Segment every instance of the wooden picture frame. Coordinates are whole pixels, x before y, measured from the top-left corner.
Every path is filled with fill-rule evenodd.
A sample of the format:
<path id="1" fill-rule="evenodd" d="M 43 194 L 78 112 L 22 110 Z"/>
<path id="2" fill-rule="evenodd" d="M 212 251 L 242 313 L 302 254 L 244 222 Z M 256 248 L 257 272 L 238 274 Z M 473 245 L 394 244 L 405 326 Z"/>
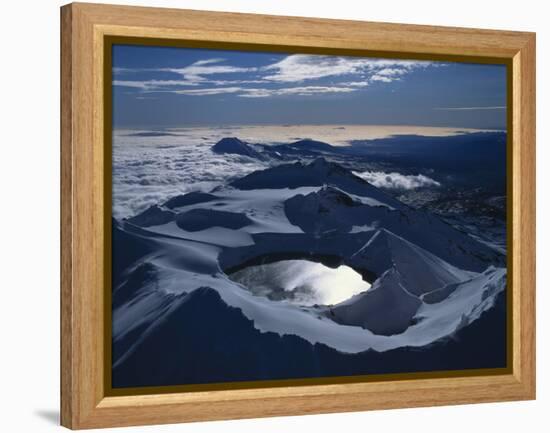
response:
<path id="1" fill-rule="evenodd" d="M 61 414 L 61 425 L 74 429 L 351 411 L 535 399 L 535 34 L 531 33 L 303 18 L 73 3 L 61 8 Z M 342 54 L 348 53 L 403 58 L 488 61 L 496 59 L 509 66 L 509 188 L 512 198 L 508 211 L 510 290 L 509 308 L 511 345 L 508 370 L 495 374 L 432 376 L 427 375 L 405 376 L 397 379 L 379 378 L 371 381 L 236 389 L 207 390 L 139 395 L 109 395 L 105 365 L 107 328 L 105 318 L 109 313 L 103 289 L 108 283 L 110 220 L 105 209 L 110 208 L 110 185 L 104 174 L 111 168 L 105 145 L 111 131 L 106 128 L 105 119 L 112 114 L 104 99 L 107 41 L 130 37 L 170 42 L 185 41 L 188 46 L 286 50 L 292 52 Z"/>

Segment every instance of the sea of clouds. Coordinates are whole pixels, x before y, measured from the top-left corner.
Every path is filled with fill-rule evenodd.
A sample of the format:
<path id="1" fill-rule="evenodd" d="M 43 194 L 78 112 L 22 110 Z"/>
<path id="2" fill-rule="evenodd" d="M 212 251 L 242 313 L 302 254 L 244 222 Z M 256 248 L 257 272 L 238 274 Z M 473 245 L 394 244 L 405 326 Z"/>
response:
<path id="1" fill-rule="evenodd" d="M 259 126 L 252 126 L 175 128 L 167 130 L 140 130 L 118 129 L 113 132 L 113 216 L 118 219 L 132 216 L 152 205 L 160 203 L 176 195 L 192 191 L 208 191 L 234 177 L 241 177 L 254 171 L 267 168 L 270 163 L 236 155 L 216 155 L 210 148 L 223 137 L 236 137 L 251 143 L 288 143 L 305 138 L 311 138 L 329 143 L 336 146 L 347 146 L 352 140 L 381 138 L 396 134 L 408 133 L 412 127 L 414 133 L 424 135 L 451 135 L 459 132 L 449 128 L 435 128 L 392 126 L 337 125 L 279 125 Z M 370 171 L 356 174 L 378 187 L 404 190 L 428 186 L 439 186 L 438 182 L 424 175 L 404 175 L 396 172 L 388 173 Z"/>
<path id="2" fill-rule="evenodd" d="M 441 183 L 427 176 L 421 174 L 415 175 L 406 175 L 395 172 L 388 173 L 377 171 L 366 171 L 364 172 L 354 172 L 354 174 L 367 181 L 378 188 L 382 188 L 398 190 L 410 190 L 425 187 L 437 187 L 441 186 Z"/>
<path id="3" fill-rule="evenodd" d="M 113 136 L 113 169 L 112 173 L 113 215 L 116 218 L 130 217 L 144 210 L 149 206 L 163 202 L 176 195 L 192 191 L 209 191 L 229 178 L 236 176 L 243 176 L 253 171 L 267 167 L 264 163 L 236 155 L 216 155 L 211 150 L 211 146 L 224 136 L 231 135 L 229 131 L 210 129 L 206 130 L 179 131 L 163 136 L 139 136 L 139 131 L 117 130 Z"/>

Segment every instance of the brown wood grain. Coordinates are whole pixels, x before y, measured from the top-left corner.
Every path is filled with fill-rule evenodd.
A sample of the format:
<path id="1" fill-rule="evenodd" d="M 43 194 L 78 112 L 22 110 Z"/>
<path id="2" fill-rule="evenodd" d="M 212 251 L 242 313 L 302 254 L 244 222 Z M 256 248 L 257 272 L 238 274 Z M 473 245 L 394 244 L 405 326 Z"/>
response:
<path id="1" fill-rule="evenodd" d="M 86 428 L 318 413 L 529 399 L 535 398 L 535 36 L 531 33 L 348 21 L 87 4 L 65 5 L 61 11 L 61 100 L 61 424 L 70 428 Z M 105 261 L 103 246 L 106 233 L 104 210 L 109 201 L 106 196 L 104 180 L 103 79 L 103 45 L 105 36 L 125 36 L 254 45 L 259 50 L 264 46 L 276 46 L 293 51 L 324 50 L 370 52 L 396 57 L 435 58 L 467 57 L 500 59 L 512 62 L 512 206 L 511 285 L 513 326 L 512 373 L 503 375 L 386 381 L 379 382 L 194 392 L 121 397 L 107 397 L 104 389 L 103 308 Z"/>
<path id="2" fill-rule="evenodd" d="M 61 400 L 60 404 L 61 424 L 71 428 L 72 422 L 70 415 L 73 411 L 73 403 L 74 393 L 72 367 L 72 334 L 72 247 L 71 243 L 72 233 L 72 132 L 71 124 L 72 102 L 72 12 L 71 8 L 61 8 L 61 28 L 62 32 L 61 45 L 61 81 L 60 85 L 61 95 L 61 173 L 60 178 L 61 198 L 61 221 L 60 234 L 61 256 L 60 260 L 61 266 L 61 291 L 60 295 L 61 301 Z"/>

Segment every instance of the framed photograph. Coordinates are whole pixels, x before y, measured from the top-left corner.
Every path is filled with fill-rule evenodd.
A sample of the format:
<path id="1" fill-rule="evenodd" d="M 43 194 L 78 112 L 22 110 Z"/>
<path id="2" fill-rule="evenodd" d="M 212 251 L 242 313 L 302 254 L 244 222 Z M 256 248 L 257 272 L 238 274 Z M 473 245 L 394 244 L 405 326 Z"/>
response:
<path id="1" fill-rule="evenodd" d="M 61 407 L 62 425 L 74 429 L 529 399 L 535 399 L 535 35 L 530 33 L 87 4 L 62 6 L 61 243 Z"/>

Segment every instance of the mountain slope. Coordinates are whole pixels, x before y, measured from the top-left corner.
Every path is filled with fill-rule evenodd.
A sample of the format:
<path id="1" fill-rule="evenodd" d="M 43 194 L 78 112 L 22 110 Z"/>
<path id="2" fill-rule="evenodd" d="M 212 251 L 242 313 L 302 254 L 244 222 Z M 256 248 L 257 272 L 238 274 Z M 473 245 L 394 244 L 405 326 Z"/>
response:
<path id="1" fill-rule="evenodd" d="M 255 172 L 207 193 L 198 191 L 178 196 L 125 221 L 113 223 L 113 336 L 114 382 L 120 385 L 140 383 L 138 372 L 151 367 L 151 384 L 183 383 L 285 377 L 301 377 L 397 371 L 404 368 L 397 355 L 411 360 L 414 371 L 455 365 L 442 348 L 451 336 L 468 334 L 468 342 L 456 346 L 477 352 L 480 340 L 466 330 L 478 327 L 500 334 L 494 327 L 502 319 L 494 310 L 505 295 L 506 281 L 505 256 L 428 213 L 412 209 L 356 176 L 343 166 L 319 158 L 309 163 L 284 164 Z M 279 293 L 260 294 L 231 279 L 232 275 L 251 266 L 277 263 L 277 269 L 292 260 L 315 262 L 334 269 L 346 264 L 373 287 L 334 305 L 294 304 L 279 292 L 286 287 L 274 287 Z M 456 349 L 462 365 L 482 365 L 469 360 Z M 252 277 L 242 282 L 248 286 L 255 286 L 255 272 L 248 272 Z M 494 323 L 479 325 L 480 318 L 495 316 Z M 293 356 L 302 356 L 304 360 L 293 364 Z M 291 284 L 292 291 L 305 289 Z"/>
<path id="2" fill-rule="evenodd" d="M 447 285 L 464 281 L 471 279 L 476 274 L 456 268 L 433 254 L 401 238 L 385 229 L 379 229 L 365 245 L 354 254 L 350 263 L 371 269 L 379 275 L 388 269 L 395 268 L 403 278 L 403 284 L 406 290 L 417 296 L 427 293 Z"/>
<path id="3" fill-rule="evenodd" d="M 381 276 L 369 290 L 353 297 L 329 309 L 329 314 L 333 320 L 344 325 L 359 326 L 369 330 L 376 334 L 383 335 L 390 335 L 402 333 L 413 324 L 413 318 L 422 303 L 420 299 L 407 291 L 404 286 L 402 277 L 395 268 L 390 268 Z"/>
<path id="4" fill-rule="evenodd" d="M 235 308 L 228 307 L 213 289 L 201 289 L 181 299 L 169 317 L 128 356 L 114 368 L 112 373 L 113 387 L 151 386 L 268 380 L 350 375 L 489 368 L 502 368 L 506 366 L 506 340 L 505 297 L 501 293 L 494 308 L 483 313 L 477 321 L 453 333 L 451 338 L 441 338 L 423 349 L 403 347 L 384 352 L 367 351 L 352 355 L 341 353 L 323 344 L 311 344 L 299 337 L 290 335 L 280 336 L 272 332 L 264 333 L 254 328 L 254 323 Z"/>
<path id="5" fill-rule="evenodd" d="M 233 154 L 245 156 L 259 159 L 263 159 L 264 157 L 261 153 L 257 151 L 250 145 L 246 143 L 235 137 L 226 137 L 218 141 L 212 148 L 212 152 L 220 154 Z"/>

